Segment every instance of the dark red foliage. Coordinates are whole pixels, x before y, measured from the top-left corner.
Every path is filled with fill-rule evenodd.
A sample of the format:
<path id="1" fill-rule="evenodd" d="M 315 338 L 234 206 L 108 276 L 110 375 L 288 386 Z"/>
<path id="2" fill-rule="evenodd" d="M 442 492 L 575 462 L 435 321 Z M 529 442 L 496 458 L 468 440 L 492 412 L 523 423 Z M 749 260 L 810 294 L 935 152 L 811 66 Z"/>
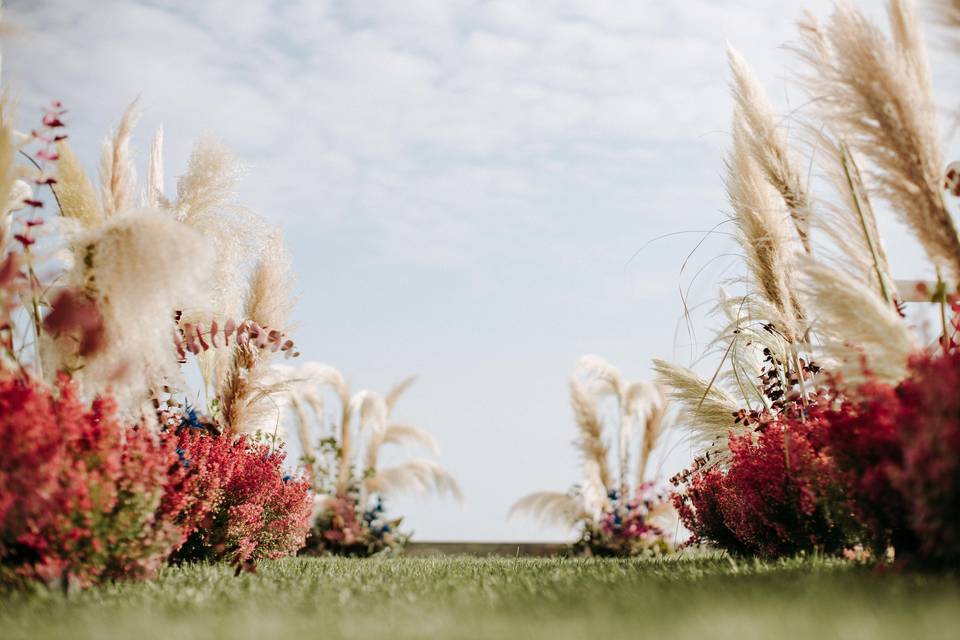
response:
<path id="1" fill-rule="evenodd" d="M 927 565 L 960 568 L 960 351 L 954 346 L 947 354 L 936 357 L 918 356 L 911 361 L 911 375 L 898 386 L 897 395 L 900 401 L 899 426 L 901 453 L 898 466 L 891 471 L 891 478 L 908 508 L 909 523 L 917 544 L 917 560 Z"/>
<path id="2" fill-rule="evenodd" d="M 53 391 L 29 379 L 0 379 L 0 582 L 9 585 L 28 581 L 84 586 L 110 579 L 149 577 L 164 561 L 179 538 L 179 528 L 168 519 L 156 516 L 168 474 L 176 458 L 172 445 L 141 428 L 125 428 L 115 420 L 112 401 L 98 398 L 89 408 L 78 400 L 74 388 L 64 376 Z"/>
<path id="3" fill-rule="evenodd" d="M 867 384 L 859 390 L 860 400 L 831 415 L 825 437 L 830 451 L 836 460 L 852 509 L 863 526 L 862 538 L 879 554 L 893 545 L 898 559 L 916 565 L 951 567 L 960 566 L 960 397 L 960 351 L 952 343 L 946 352 L 937 355 L 919 354 L 911 360 L 909 376 L 895 387 L 878 383 Z"/>
<path id="4" fill-rule="evenodd" d="M 877 557 L 882 557 L 891 543 L 904 551 L 917 545 L 908 523 L 908 507 L 901 494 L 892 483 L 891 474 L 900 464 L 902 456 L 899 428 L 901 412 L 901 404 L 896 390 L 888 385 L 872 382 L 861 387 L 859 402 L 845 402 L 831 409 L 826 416 L 826 425 L 820 435 L 836 466 L 835 476 L 843 491 L 846 505 L 859 527 L 856 535 L 864 545 L 870 547 Z"/>
<path id="5" fill-rule="evenodd" d="M 684 525 L 692 531 L 697 540 L 708 541 L 733 553 L 773 557 L 815 550 L 834 552 L 843 549 L 845 538 L 838 506 L 838 489 L 835 483 L 832 462 L 824 453 L 816 435 L 824 424 L 822 407 L 811 406 L 805 417 L 782 414 L 766 424 L 763 432 L 729 437 L 731 459 L 725 471 L 717 467 L 695 473 L 686 492 L 674 498 Z"/>
<path id="6" fill-rule="evenodd" d="M 729 528 L 724 519 L 722 503 L 725 497 L 730 491 L 726 484 L 726 475 L 716 467 L 693 475 L 685 492 L 673 494 L 673 503 L 685 527 L 692 532 L 693 538 L 688 542 L 694 544 L 705 543 L 712 544 L 737 555 L 750 555 L 751 549 L 746 545 L 741 543 L 734 531 Z"/>
<path id="7" fill-rule="evenodd" d="M 311 524 L 312 502 L 307 481 L 286 475 L 282 467 L 285 452 L 271 451 L 269 446 L 252 442 L 245 437 L 219 436 L 188 427 L 181 430 L 177 438 L 181 464 L 189 471 L 176 489 L 168 492 L 161 509 L 178 513 L 177 521 L 184 526 L 184 544 L 174 555 L 175 561 L 198 560 L 228 560 L 243 567 L 257 560 L 291 555 L 303 546 Z"/>
<path id="8" fill-rule="evenodd" d="M 684 523 L 694 534 L 696 540 L 708 541 L 736 553 L 775 556 L 813 548 L 835 551 L 858 542 L 870 548 L 878 559 L 892 546 L 899 561 L 920 567 L 960 568 L 960 349 L 950 342 L 945 354 L 919 354 L 910 361 L 909 375 L 896 387 L 872 381 L 857 389 L 856 400 L 834 398 L 811 405 L 805 419 L 779 417 L 757 436 L 730 437 L 732 458 L 726 470 L 695 471 L 685 492 L 673 498 Z"/>

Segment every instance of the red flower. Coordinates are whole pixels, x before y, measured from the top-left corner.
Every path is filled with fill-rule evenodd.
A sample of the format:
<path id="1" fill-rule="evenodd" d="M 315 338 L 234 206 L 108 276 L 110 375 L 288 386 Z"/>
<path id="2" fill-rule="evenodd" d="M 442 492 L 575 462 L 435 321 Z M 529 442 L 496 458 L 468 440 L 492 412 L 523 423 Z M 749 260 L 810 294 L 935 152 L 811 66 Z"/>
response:
<path id="1" fill-rule="evenodd" d="M 113 418 L 114 406 L 109 399 L 97 399 L 89 408 L 80 402 L 67 378 L 61 377 L 54 391 L 32 380 L 0 379 L 0 582 L 13 583 L 36 580 L 84 586 L 108 579 L 149 577 L 164 561 L 179 538 L 179 529 L 172 521 L 155 516 L 174 456 L 171 447 L 143 428 L 125 428 Z"/>

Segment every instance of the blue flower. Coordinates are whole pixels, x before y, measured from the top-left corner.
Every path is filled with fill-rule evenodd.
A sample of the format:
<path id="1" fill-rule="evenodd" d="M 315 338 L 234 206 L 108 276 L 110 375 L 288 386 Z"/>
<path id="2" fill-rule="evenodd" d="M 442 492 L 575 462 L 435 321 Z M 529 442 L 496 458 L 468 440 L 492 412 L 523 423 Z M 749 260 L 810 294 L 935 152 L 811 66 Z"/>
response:
<path id="1" fill-rule="evenodd" d="M 181 425 L 194 429 L 204 430 L 205 426 L 201 422 L 196 410 L 187 403 L 182 419 Z"/>
<path id="2" fill-rule="evenodd" d="M 178 447 L 175 449 L 179 459 L 179 463 L 185 468 L 189 468 L 191 461 L 185 456 L 185 452 L 182 448 Z"/>

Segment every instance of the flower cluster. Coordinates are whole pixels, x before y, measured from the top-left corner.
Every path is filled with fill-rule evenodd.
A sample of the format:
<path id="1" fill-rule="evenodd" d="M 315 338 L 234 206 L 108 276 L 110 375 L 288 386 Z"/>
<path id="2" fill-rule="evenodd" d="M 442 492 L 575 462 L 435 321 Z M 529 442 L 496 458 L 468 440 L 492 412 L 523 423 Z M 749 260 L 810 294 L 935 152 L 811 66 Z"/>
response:
<path id="1" fill-rule="evenodd" d="M 872 558 L 885 558 L 891 548 L 899 561 L 928 566 L 953 567 L 960 565 L 960 536 L 956 530 L 960 517 L 960 399 L 955 392 L 960 384 L 960 349 L 950 345 L 944 354 L 920 354 L 911 359 L 908 377 L 895 386 L 871 380 L 857 389 L 856 398 L 844 398 L 835 392 L 812 403 L 804 412 L 784 413 L 764 423 L 762 431 L 729 438 L 731 459 L 727 465 L 699 469 L 691 474 L 684 491 L 673 496 L 682 520 L 697 541 L 709 542 L 736 554 L 771 557 L 815 550 L 833 553 L 862 546 Z"/>
<path id="2" fill-rule="evenodd" d="M 841 551 L 847 542 L 841 514 L 842 510 L 833 462 L 824 450 L 820 437 L 830 410 L 827 402 L 811 404 L 805 412 L 786 412 L 761 422 L 762 431 L 729 437 L 730 461 L 724 470 L 716 465 L 693 473 L 686 492 L 675 494 L 674 503 L 684 524 L 694 535 L 694 541 L 710 541 L 734 553 L 774 557 L 817 549 L 832 552 Z"/>
<path id="3" fill-rule="evenodd" d="M 386 519 L 383 501 L 378 495 L 375 504 L 362 512 L 355 496 L 348 495 L 322 501 L 318 506 L 320 511 L 316 516 L 311 534 L 308 538 L 304 553 L 312 555 L 328 554 L 365 557 L 387 551 L 397 551 L 402 550 L 410 536 L 399 531 L 402 518 L 390 520 Z"/>
<path id="4" fill-rule="evenodd" d="M 630 556 L 654 553 L 666 553 L 670 548 L 660 521 L 669 509 L 669 502 L 661 495 L 656 494 L 654 484 L 645 482 L 638 489 L 635 495 L 627 500 L 621 500 L 618 491 L 611 491 L 609 495 L 609 506 L 605 508 L 598 523 L 588 519 L 582 521 L 580 538 L 574 545 L 574 552 L 582 555 L 599 556 Z"/>
<path id="5" fill-rule="evenodd" d="M 9 117 L 0 118 L 0 584 L 15 585 L 36 582 L 86 586 L 106 580 L 149 577 L 163 562 L 199 559 L 226 560 L 250 569 L 258 559 L 293 554 L 303 545 L 311 524 L 310 484 L 283 471 L 284 451 L 239 434 L 254 432 L 278 388 L 269 387 L 270 358 L 279 352 L 288 358 L 299 355 L 285 331 L 290 308 L 289 275 L 279 234 L 257 243 L 258 262 L 248 269 L 248 227 L 212 223 L 232 195 L 224 186 L 234 161 L 212 144 L 198 145 L 174 202 L 164 198 L 159 137 L 151 155 L 148 184 L 139 207 L 129 144 L 136 113 L 131 106 L 104 148 L 99 196 L 82 169 L 64 135 L 66 109 L 54 101 L 29 137 L 12 131 Z M 178 364 L 216 347 L 200 362 L 211 406 L 223 424 L 202 418 L 183 401 L 190 396 Z M 215 261 L 219 281 L 229 276 L 248 289 L 243 322 L 230 321 L 227 302 L 203 287 L 213 279 Z M 219 304 L 185 322 L 179 309 L 194 300 L 213 299 Z M 41 213 L 54 203 L 66 225 L 45 225 Z M 193 262 L 201 247 L 215 247 L 209 260 Z"/>
<path id="6" fill-rule="evenodd" d="M 176 514 L 176 520 L 183 528 L 182 544 L 173 556 L 174 561 L 201 560 L 227 560 L 241 567 L 252 567 L 256 560 L 280 557 L 292 554 L 302 547 L 309 529 L 312 504 L 307 481 L 289 476 L 283 469 L 284 452 L 250 440 L 247 436 L 220 435 L 188 409 L 179 428 L 170 437 L 175 440 L 179 466 L 185 470 L 178 482 L 169 486 L 160 509 Z"/>
<path id="7" fill-rule="evenodd" d="M 114 419 L 112 401 L 98 398 L 90 407 L 79 401 L 74 386 L 62 375 L 54 391 L 37 382 L 9 377 L 0 379 L 0 487 L 0 581 L 7 585 L 35 581 L 67 587 L 85 586 L 109 579 L 150 577 L 180 541 L 180 527 L 159 509 L 169 473 L 177 458 L 171 444 L 142 428 L 125 428 Z"/>

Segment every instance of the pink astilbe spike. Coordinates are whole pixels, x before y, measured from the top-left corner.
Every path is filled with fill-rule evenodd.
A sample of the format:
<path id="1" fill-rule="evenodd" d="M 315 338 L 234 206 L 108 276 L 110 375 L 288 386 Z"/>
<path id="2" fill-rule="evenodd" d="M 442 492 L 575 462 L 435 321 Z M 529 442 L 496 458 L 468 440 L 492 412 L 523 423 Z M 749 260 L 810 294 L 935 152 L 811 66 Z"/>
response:
<path id="1" fill-rule="evenodd" d="M 285 358 L 298 357 L 294 342 L 281 331 L 262 327 L 255 322 L 247 320 L 238 323 L 232 319 L 227 319 L 222 328 L 215 320 L 211 322 L 208 329 L 201 325 L 182 323 L 179 329 L 174 331 L 173 339 L 179 363 L 186 363 L 186 352 L 196 355 L 202 352 L 230 346 L 231 336 L 236 346 L 258 349 L 268 349 L 272 352 L 283 352 Z M 223 344 L 218 343 L 217 338 L 222 332 Z"/>
<path id="2" fill-rule="evenodd" d="M 192 354 L 197 355 L 200 351 L 196 338 L 196 333 L 194 327 L 188 323 L 184 328 L 184 337 L 187 348 Z"/>
<path id="3" fill-rule="evenodd" d="M 281 345 L 282 339 L 282 335 L 280 331 L 274 330 L 270 330 L 268 334 L 268 338 L 270 345 L 270 350 L 274 353 L 278 351 Z"/>

